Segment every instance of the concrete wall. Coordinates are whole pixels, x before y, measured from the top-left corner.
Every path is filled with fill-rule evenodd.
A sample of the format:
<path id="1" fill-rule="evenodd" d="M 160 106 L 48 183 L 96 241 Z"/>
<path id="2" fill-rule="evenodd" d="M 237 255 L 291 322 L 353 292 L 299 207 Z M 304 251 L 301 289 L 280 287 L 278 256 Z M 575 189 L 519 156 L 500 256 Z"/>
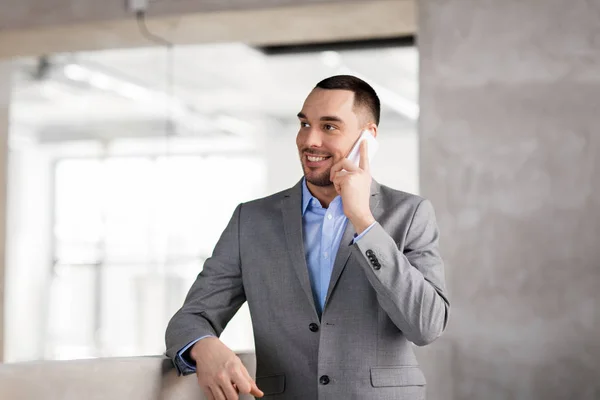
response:
<path id="1" fill-rule="evenodd" d="M 423 353 L 429 379 L 430 400 L 570 399 L 589 400 L 600 398 L 600 321 L 596 310 L 600 301 L 600 161 L 600 1 L 538 1 L 420 0 L 421 111 L 421 186 L 423 194 L 433 200 L 441 226 L 443 254 L 447 263 L 453 310 L 451 325 L 447 337 Z"/>

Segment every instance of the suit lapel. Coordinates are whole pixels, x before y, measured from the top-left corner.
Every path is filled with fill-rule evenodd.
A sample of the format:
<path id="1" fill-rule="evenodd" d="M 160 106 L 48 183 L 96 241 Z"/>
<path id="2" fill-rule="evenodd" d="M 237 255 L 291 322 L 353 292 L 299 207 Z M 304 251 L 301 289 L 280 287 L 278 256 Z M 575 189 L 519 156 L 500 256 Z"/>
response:
<path id="1" fill-rule="evenodd" d="M 327 295 L 324 310 L 326 307 L 332 293 L 347 263 L 351 253 L 351 246 L 354 238 L 355 230 L 351 222 L 348 220 L 344 233 L 341 240 L 334 264 L 331 277 Z M 374 180 L 372 180 L 371 188 L 370 209 L 377 222 L 381 214 L 379 207 L 379 184 Z"/>
<path id="2" fill-rule="evenodd" d="M 285 194 L 282 203 L 283 223 L 284 227 L 287 249 L 294 270 L 295 270 L 301 286 L 304 291 L 315 314 L 318 318 L 311 287 L 304 247 L 302 217 L 302 180 Z"/>
<path id="3" fill-rule="evenodd" d="M 347 221 L 346 227 L 340 243 L 338 251 L 335 259 L 325 304 L 326 307 L 332 292 L 342 272 L 346 265 L 351 253 L 351 244 L 354 238 L 355 230 L 350 221 Z"/>

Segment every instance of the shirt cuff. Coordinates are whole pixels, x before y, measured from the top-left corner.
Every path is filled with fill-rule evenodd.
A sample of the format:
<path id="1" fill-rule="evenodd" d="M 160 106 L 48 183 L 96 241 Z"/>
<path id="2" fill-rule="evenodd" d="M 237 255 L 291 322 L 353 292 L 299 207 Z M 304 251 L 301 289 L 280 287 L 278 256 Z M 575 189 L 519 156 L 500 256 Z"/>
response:
<path id="1" fill-rule="evenodd" d="M 188 375 L 196 372 L 196 368 L 193 361 L 189 356 L 189 354 L 186 354 L 197 342 L 203 339 L 210 337 L 215 337 L 212 335 L 205 335 L 191 342 L 179 351 L 175 359 L 175 365 L 181 375 Z"/>
<path id="2" fill-rule="evenodd" d="M 355 243 L 368 233 L 368 231 L 372 229 L 372 227 L 378 222 L 373 222 L 370 226 L 363 231 L 360 235 L 356 235 L 356 233 L 352 243 L 353 244 Z"/>

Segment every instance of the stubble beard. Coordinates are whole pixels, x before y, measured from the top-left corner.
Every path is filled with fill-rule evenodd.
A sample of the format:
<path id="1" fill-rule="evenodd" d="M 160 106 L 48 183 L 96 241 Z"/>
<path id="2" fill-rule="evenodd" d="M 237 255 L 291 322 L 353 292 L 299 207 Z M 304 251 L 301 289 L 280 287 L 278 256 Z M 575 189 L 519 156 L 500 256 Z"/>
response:
<path id="1" fill-rule="evenodd" d="M 317 175 L 307 167 L 303 165 L 305 180 L 311 184 L 320 187 L 325 187 L 333 185 L 333 183 L 330 179 L 331 168 L 330 168 L 323 172 Z"/>

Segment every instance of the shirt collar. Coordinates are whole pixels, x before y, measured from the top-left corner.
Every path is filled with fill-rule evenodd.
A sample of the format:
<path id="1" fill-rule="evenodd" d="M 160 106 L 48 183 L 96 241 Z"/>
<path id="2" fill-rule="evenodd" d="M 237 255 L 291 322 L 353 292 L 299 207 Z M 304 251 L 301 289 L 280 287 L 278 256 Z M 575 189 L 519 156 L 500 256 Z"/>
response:
<path id="1" fill-rule="evenodd" d="M 304 216 L 305 213 L 307 208 L 311 201 L 314 197 L 310 192 L 307 186 L 305 177 L 304 179 L 303 177 L 302 184 L 302 215 Z"/>
<path id="2" fill-rule="evenodd" d="M 307 186 L 305 177 L 302 181 L 302 217 L 312 202 L 313 207 L 322 208 L 320 202 L 317 198 L 312 195 Z M 337 195 L 328 207 L 334 213 L 342 212 L 341 201 L 341 196 Z"/>

